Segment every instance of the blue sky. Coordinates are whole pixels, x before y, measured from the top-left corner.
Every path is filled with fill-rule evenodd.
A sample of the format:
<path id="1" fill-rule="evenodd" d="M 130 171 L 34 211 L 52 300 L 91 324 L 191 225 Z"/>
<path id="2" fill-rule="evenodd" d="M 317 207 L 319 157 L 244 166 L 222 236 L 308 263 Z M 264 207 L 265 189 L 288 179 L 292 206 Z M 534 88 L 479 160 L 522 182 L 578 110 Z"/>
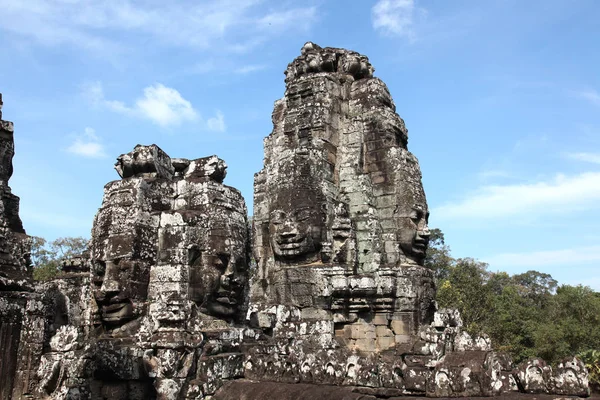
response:
<path id="1" fill-rule="evenodd" d="M 209 1 L 103 0 L 0 0 L 0 91 L 4 96 L 4 118 L 15 122 L 15 172 L 10 185 L 21 198 L 21 214 L 27 233 L 51 239 L 62 236 L 89 236 L 93 217 L 101 202 L 103 185 L 118 177 L 112 166 L 117 155 L 129 151 L 137 144 L 157 144 L 173 157 L 194 158 L 217 154 L 229 164 L 227 183 L 241 190 L 251 209 L 253 174 L 262 168 L 262 140 L 271 130 L 272 102 L 284 95 L 283 71 L 308 39 L 320 45 L 350 48 L 369 56 L 378 76 L 386 82 L 409 131 L 409 149 L 419 158 L 431 212 L 430 226 L 442 229 L 455 257 L 475 257 L 490 264 L 490 269 L 517 273 L 533 269 L 552 274 L 561 283 L 586 284 L 600 291 L 600 50 L 600 3 L 595 0 L 468 0 L 290 1 L 232 0 Z"/>

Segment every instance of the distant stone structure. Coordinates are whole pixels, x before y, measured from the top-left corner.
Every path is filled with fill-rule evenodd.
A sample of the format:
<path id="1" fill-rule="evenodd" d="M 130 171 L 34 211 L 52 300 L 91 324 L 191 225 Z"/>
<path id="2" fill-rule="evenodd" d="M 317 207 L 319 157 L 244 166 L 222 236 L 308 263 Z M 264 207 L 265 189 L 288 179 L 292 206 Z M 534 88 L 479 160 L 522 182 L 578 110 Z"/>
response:
<path id="1" fill-rule="evenodd" d="M 38 285 L 34 293 L 28 280 L 27 241 L 14 205 L 19 203 L 3 183 L 4 214 L 0 216 L 5 263 L 0 266 L 0 337 L 8 355 L 0 361 L 1 398 L 91 399 L 280 399 L 315 398 L 374 399 L 406 396 L 449 397 L 493 396 L 513 392 L 589 396 L 586 366 L 573 357 L 553 368 L 538 358 L 515 367 L 508 355 L 493 352 L 488 337 L 469 337 L 456 310 L 437 310 L 433 274 L 423 264 L 429 239 L 427 224 L 429 214 L 417 159 L 407 150 L 408 134 L 385 84 L 373 75 L 373 68 L 365 56 L 340 48 L 322 48 L 310 41 L 286 70 L 286 95 L 273 108 L 273 132 L 264 140 L 264 167 L 255 177 L 253 226 L 249 228 L 245 203 L 239 191 L 223 184 L 227 166 L 217 155 L 191 160 L 170 157 L 156 145 L 141 145 L 118 157 L 115 168 L 122 179 L 108 183 L 93 225 L 89 253 L 64 263 L 61 277 Z M 9 143 L 0 142 L 6 153 L 0 160 L 12 159 L 12 124 Z M 0 166 L 9 180 L 10 163 Z"/>
<path id="2" fill-rule="evenodd" d="M 18 399 L 21 388 L 17 382 L 19 377 L 27 375 L 32 363 L 40 357 L 43 331 L 34 329 L 43 323 L 40 296 L 35 293 L 31 280 L 32 276 L 30 255 L 31 249 L 31 240 L 26 234 L 19 216 L 19 198 L 11 192 L 8 182 L 13 173 L 14 139 L 14 127 L 12 122 L 2 120 L 2 96 L 0 93 L 0 345 L 2 352 L 0 359 L 0 398 L 9 399 L 16 392 Z"/>
<path id="3" fill-rule="evenodd" d="M 122 179 L 106 184 L 102 205 L 94 220 L 88 265 L 90 290 L 81 297 L 90 300 L 90 309 L 85 318 L 72 325 L 65 325 L 56 334 L 38 372 L 40 380 L 38 396 L 75 398 L 146 399 L 199 398 L 192 393 L 210 394 L 210 388 L 201 389 L 197 375 L 210 374 L 226 360 L 234 377 L 241 377 L 242 354 L 230 354 L 233 343 L 241 341 L 242 329 L 232 327 L 244 319 L 247 291 L 249 256 L 247 210 L 240 192 L 223 184 L 227 167 L 224 161 L 214 156 L 194 160 L 172 159 L 156 145 L 146 146 L 138 145 L 132 152 L 119 156 L 115 168 Z M 209 346 L 209 340 L 218 341 L 218 346 Z M 218 383 L 210 381 L 215 391 Z"/>

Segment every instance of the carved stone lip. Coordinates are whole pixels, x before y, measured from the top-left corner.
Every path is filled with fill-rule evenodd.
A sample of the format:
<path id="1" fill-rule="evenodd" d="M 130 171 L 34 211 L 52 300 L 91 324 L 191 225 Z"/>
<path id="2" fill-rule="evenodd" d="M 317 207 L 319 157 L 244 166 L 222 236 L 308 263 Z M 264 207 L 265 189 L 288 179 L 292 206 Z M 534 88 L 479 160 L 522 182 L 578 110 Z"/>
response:
<path id="1" fill-rule="evenodd" d="M 236 305 L 237 303 L 238 302 L 234 299 L 230 297 L 219 297 L 215 300 L 218 302 L 222 304 L 229 305 Z"/>
<path id="2" fill-rule="evenodd" d="M 103 306 L 102 308 L 103 312 L 113 312 L 121 309 L 127 305 L 128 304 L 130 304 L 127 302 L 120 302 L 122 303 L 109 304 L 111 305 Z"/>
<path id="3" fill-rule="evenodd" d="M 306 236 L 302 235 L 295 235 L 297 236 L 287 237 L 281 237 L 281 236 L 277 238 L 277 243 L 280 245 L 291 245 L 300 244 L 306 240 Z"/>
<path id="4" fill-rule="evenodd" d="M 279 245 L 280 249 L 283 250 L 293 250 L 297 249 L 301 247 L 303 243 L 299 242 L 301 243 L 280 244 Z"/>
<path id="5" fill-rule="evenodd" d="M 422 240 L 415 240 L 413 243 L 413 247 L 417 248 L 421 248 L 425 249 L 427 247 L 428 243 L 428 241 L 426 240 L 420 239 Z"/>
<path id="6" fill-rule="evenodd" d="M 119 321 L 125 319 L 130 318 L 133 312 L 133 305 L 129 302 L 125 302 L 121 303 L 118 303 L 105 306 L 102 307 L 102 320 L 107 321 Z"/>
<path id="7" fill-rule="evenodd" d="M 279 239 L 277 240 L 277 244 L 282 251 L 287 250 L 296 250 L 306 245 L 308 239 L 305 237 L 296 237 L 298 238 L 286 239 Z"/>

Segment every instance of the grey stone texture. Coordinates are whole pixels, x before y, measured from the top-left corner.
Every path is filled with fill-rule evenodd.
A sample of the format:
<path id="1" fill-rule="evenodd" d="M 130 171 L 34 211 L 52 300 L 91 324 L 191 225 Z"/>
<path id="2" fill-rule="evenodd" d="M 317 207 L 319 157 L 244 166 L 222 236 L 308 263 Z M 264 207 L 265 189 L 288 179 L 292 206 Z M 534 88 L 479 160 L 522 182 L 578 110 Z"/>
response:
<path id="1" fill-rule="evenodd" d="M 5 399 L 10 398 L 13 392 L 17 393 L 21 390 L 17 378 L 27 373 L 32 362 L 40 358 L 42 341 L 39 332 L 35 329 L 43 320 L 40 309 L 39 295 L 33 292 L 30 255 L 31 249 L 31 240 L 26 234 L 19 216 L 19 198 L 13 194 L 8 184 L 13 172 L 12 160 L 14 155 L 14 126 L 12 122 L 2 120 L 2 97 L 0 93 L 0 346 L 2 353 L 0 360 L 0 398 Z"/>
<path id="2" fill-rule="evenodd" d="M 249 227 L 245 203 L 239 191 L 223 184 L 228 166 L 217 155 L 196 159 L 171 158 L 156 145 L 140 145 L 117 158 L 115 168 L 121 179 L 106 184 L 102 204 L 94 220 L 88 252 L 64 263 L 61 277 L 31 289 L 27 257 L 28 240 L 18 219 L 18 202 L 6 185 L 12 171 L 12 124 L 3 122 L 0 138 L 0 185 L 3 189 L 0 222 L 0 308 L 0 339 L 6 355 L 0 361 L 0 398 L 91 399 L 297 399 L 302 398 L 361 399 L 396 398 L 407 395 L 429 397 L 471 397 L 505 395 L 512 392 L 589 396 L 587 373 L 581 361 L 571 358 L 552 369 L 539 359 L 515 366 L 509 356 L 493 351 L 488 337 L 471 337 L 462 328 L 461 316 L 454 310 L 436 310 L 433 272 L 422 266 L 429 239 L 427 206 L 418 160 L 407 150 L 408 134 L 385 84 L 373 75 L 374 70 L 366 56 L 345 49 L 320 47 L 309 41 L 286 70 L 286 95 L 273 108 L 273 131 L 264 139 L 264 168 L 255 175 L 253 225 Z"/>
<path id="3" fill-rule="evenodd" d="M 360 316 L 376 314 L 389 325 L 393 320 L 398 328 L 396 334 L 380 330 L 381 338 L 374 347 L 368 338 L 350 335 L 350 346 L 365 350 L 392 348 L 396 342 L 394 335 L 415 335 L 421 325 L 430 323 L 433 317 L 435 289 L 431 272 L 422 266 L 429 238 L 427 225 L 428 211 L 418 161 L 407 149 L 408 137 L 404 122 L 395 111 L 395 106 L 386 85 L 373 75 L 373 68 L 366 57 L 355 52 L 334 48 L 323 48 L 308 42 L 302 49 L 302 55 L 290 63 L 286 71 L 286 92 L 284 98 L 276 102 L 273 114 L 273 131 L 264 141 L 265 151 L 264 168 L 255 176 L 253 250 L 258 268 L 251 287 L 252 312 L 261 313 L 273 305 L 295 306 L 300 310 L 318 309 L 324 311 L 323 317 L 330 322 L 352 325 Z"/>
<path id="4" fill-rule="evenodd" d="M 241 354 L 236 352 L 244 330 L 233 326 L 245 317 L 249 259 L 247 210 L 240 192 L 223 184 L 227 167 L 223 160 L 213 156 L 193 160 L 175 159 L 175 163 L 156 145 L 147 146 L 137 145 L 132 152 L 119 156 L 115 168 L 122 179 L 106 184 L 102 205 L 94 220 L 89 258 L 68 263 L 62 267 L 72 269 L 85 262 L 89 265 L 88 291 L 79 298 L 91 301 L 84 318 L 62 326 L 52 338 L 55 344 L 43 356 L 38 375 L 38 395 L 54 398 L 155 398 L 159 399 L 200 398 L 215 391 L 222 380 L 241 377 Z"/>

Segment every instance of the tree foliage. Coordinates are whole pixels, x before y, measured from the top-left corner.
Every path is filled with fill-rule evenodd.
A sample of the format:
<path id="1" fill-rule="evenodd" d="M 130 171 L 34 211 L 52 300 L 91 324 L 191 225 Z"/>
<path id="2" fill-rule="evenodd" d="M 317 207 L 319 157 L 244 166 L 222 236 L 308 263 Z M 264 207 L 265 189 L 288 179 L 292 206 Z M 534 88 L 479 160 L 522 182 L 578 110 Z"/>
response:
<path id="1" fill-rule="evenodd" d="M 454 261 L 450 255 L 450 248 L 445 243 L 444 233 L 439 229 L 435 228 L 430 230 L 430 237 L 429 246 L 424 263 L 425 263 L 425 266 L 433 270 L 435 278 L 439 281 L 447 278 L 447 276 Z"/>
<path id="2" fill-rule="evenodd" d="M 32 237 L 33 241 L 32 244 L 31 259 L 34 267 L 33 274 L 34 279 L 42 281 L 52 279 L 59 275 L 61 262 L 69 258 L 79 255 L 87 249 L 87 239 L 80 237 L 62 237 L 50 242 L 40 237 Z"/>
<path id="3" fill-rule="evenodd" d="M 472 334 L 488 333 L 496 350 L 509 352 L 517 363 L 534 355 L 541 357 L 554 364 L 567 356 L 583 355 L 596 383 L 600 383 L 600 311 L 600 294 L 585 286 L 559 285 L 549 274 L 536 271 L 529 271 L 511 276 L 504 272 L 489 272 L 487 264 L 470 258 L 453 259 L 440 230 L 433 230 L 430 253 L 426 259 L 426 265 L 434 270 L 438 287 L 437 300 L 440 307 L 456 308 L 461 312 L 465 328 Z"/>

